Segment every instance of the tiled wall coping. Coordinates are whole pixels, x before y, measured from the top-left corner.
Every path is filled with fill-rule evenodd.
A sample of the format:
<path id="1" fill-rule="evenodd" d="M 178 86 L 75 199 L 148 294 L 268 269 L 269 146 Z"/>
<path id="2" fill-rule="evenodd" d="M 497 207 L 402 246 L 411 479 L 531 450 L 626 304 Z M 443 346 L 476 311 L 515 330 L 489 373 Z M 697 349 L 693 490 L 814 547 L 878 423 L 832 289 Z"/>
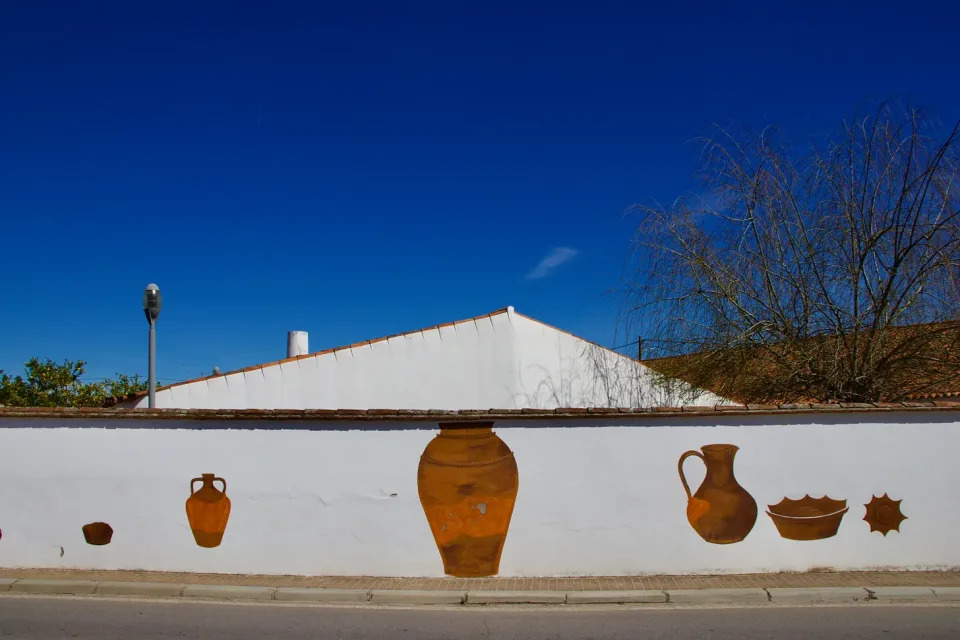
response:
<path id="1" fill-rule="evenodd" d="M 0 418 L 50 418 L 180 420 L 217 420 L 348 421 L 414 421 L 439 422 L 573 418 L 589 419 L 594 418 L 660 418 L 676 416 L 707 416 L 827 414 L 934 411 L 960 411 L 960 402 L 932 401 L 916 401 L 895 403 L 864 403 L 694 406 L 639 408 L 595 408 L 447 410 L 368 409 L 364 410 L 346 409 L 329 410 L 321 409 L 294 410 L 286 409 L 167 409 L 0 407 Z"/>

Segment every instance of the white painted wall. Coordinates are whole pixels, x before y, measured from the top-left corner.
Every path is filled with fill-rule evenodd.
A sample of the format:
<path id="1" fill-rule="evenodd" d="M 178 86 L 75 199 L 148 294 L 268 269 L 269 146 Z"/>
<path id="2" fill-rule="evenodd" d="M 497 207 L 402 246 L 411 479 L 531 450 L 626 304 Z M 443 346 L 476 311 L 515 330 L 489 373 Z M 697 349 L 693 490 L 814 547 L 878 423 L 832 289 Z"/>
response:
<path id="1" fill-rule="evenodd" d="M 726 400 L 712 393 L 696 389 L 679 380 L 672 380 L 669 385 L 660 384 L 656 373 L 633 359 L 531 319 L 518 315 L 513 325 L 517 345 L 515 369 L 517 386 L 510 408 L 615 407 L 634 407 L 730 404 Z"/>
<path id="2" fill-rule="evenodd" d="M 779 417 L 728 417 L 720 427 L 697 420 L 610 422 L 603 426 L 570 419 L 503 423 L 494 429 L 515 453 L 520 473 L 519 495 L 501 563 L 502 576 L 541 576 L 801 570 L 822 566 L 840 569 L 903 568 L 952 568 L 960 566 L 954 459 L 960 447 L 960 412 L 793 416 L 791 425 Z M 417 496 L 416 476 L 419 456 L 437 430 L 430 425 L 387 423 L 222 422 L 33 420 L 0 418 L 0 566 L 155 570 L 234 573 L 441 576 L 443 567 Z M 735 474 L 761 507 L 757 523 L 743 543 L 722 546 L 705 543 L 685 521 L 685 496 L 675 468 L 682 452 L 712 443 L 738 444 Z M 763 507 L 807 493 L 847 499 L 850 507 L 835 538 L 801 543 L 780 538 Z M 208 471 L 226 477 L 232 511 L 222 546 L 212 550 L 194 544 L 184 511 L 190 479 Z M 906 519 L 900 533 L 874 534 L 862 519 L 866 501 L 885 492 L 902 503 Z M 97 548 L 83 542 L 81 525 L 104 520 L 116 530 L 111 544 Z M 704 474 L 697 458 L 685 464 L 693 490 Z"/>
<path id="3" fill-rule="evenodd" d="M 156 393 L 157 408 L 249 409 L 486 409 L 584 407 L 676 406 L 682 404 L 716 404 L 724 401 L 713 393 L 695 391 L 684 383 L 676 383 L 676 391 L 668 394 L 655 385 L 652 372 L 641 363 L 509 310 L 453 324 L 396 336 L 384 341 L 328 352 L 161 389 Z M 132 408 L 145 408 L 148 400 L 144 397 L 120 404 Z"/>

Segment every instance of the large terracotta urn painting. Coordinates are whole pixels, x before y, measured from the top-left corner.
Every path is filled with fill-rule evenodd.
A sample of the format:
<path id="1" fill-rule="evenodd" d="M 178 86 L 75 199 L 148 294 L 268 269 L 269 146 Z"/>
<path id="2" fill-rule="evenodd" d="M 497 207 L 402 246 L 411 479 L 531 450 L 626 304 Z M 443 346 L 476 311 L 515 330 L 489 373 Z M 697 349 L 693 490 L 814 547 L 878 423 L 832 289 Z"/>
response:
<path id="1" fill-rule="evenodd" d="M 422 506 L 440 553 L 446 574 L 459 577 L 474 577 L 491 576 L 497 573 L 518 490 L 518 469 L 513 453 L 492 430 L 492 423 L 440 423 L 440 432 L 426 447 L 421 457 L 418 472 L 418 490 Z"/>
<path id="2" fill-rule="evenodd" d="M 228 522 L 231 506 L 230 500 L 226 495 L 226 483 L 224 479 L 217 477 L 211 473 L 204 473 L 201 477 L 192 479 L 190 485 L 191 494 L 186 503 L 186 511 L 189 523 L 196 542 L 201 547 L 212 548 L 220 545 Z M 222 490 L 216 488 L 215 482 L 222 482 Z M 198 482 L 202 483 L 199 489 L 195 491 L 195 486 Z"/>
<path id="3" fill-rule="evenodd" d="M 679 458 L 678 467 L 680 478 L 688 499 L 686 511 L 688 522 L 705 541 L 717 544 L 728 544 L 742 541 L 752 529 L 757 518 L 758 510 L 754 498 L 736 481 L 733 468 L 735 455 L 740 448 L 730 444 L 714 444 L 701 447 L 701 451 L 687 451 Z M 706 467 L 706 477 L 696 493 L 692 493 L 683 472 L 683 463 L 691 455 L 701 459 Z"/>

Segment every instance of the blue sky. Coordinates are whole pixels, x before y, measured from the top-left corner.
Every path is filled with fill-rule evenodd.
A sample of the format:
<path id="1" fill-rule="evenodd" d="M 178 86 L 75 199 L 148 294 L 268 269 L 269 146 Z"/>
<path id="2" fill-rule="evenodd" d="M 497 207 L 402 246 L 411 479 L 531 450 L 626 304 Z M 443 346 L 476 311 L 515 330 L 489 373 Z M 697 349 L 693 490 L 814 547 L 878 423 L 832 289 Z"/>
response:
<path id="1" fill-rule="evenodd" d="M 480 314 L 507 306 L 607 345 L 617 342 L 618 287 L 633 227 L 629 204 L 697 192 L 695 138 L 716 123 L 775 124 L 797 139 L 830 131 L 858 106 L 889 96 L 906 99 L 949 121 L 960 115 L 960 86 L 954 37 L 958 14 L 949 4 L 815 3 L 664 7 L 638 3 L 252 3 L 43 3 L 0 3 L 0 368 L 17 373 L 30 356 L 87 360 L 91 377 L 146 371 L 146 323 L 139 305 L 142 288 L 153 280 L 162 288 L 165 305 L 158 324 L 158 374 L 163 383 L 283 358 L 287 330 L 308 330 L 312 351 Z"/>

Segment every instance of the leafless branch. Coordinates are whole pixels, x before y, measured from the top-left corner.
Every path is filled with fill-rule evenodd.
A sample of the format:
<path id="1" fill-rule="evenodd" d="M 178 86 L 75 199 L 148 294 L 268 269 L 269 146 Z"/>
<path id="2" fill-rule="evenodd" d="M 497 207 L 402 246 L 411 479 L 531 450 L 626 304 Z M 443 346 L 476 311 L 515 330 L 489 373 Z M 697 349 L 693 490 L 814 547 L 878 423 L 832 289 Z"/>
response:
<path id="1" fill-rule="evenodd" d="M 772 129 L 755 136 L 721 129 L 704 142 L 703 175 L 713 193 L 712 200 L 679 198 L 670 206 L 636 205 L 640 220 L 634 239 L 634 262 L 628 278 L 624 320 L 632 335 L 642 335 L 647 357 L 659 371 L 740 401 L 791 401 L 803 399 L 859 401 L 897 400 L 953 384 L 960 390 L 960 122 L 946 131 L 931 124 L 917 111 L 884 104 L 871 116 L 843 123 L 839 135 L 801 155 L 779 142 Z"/>

